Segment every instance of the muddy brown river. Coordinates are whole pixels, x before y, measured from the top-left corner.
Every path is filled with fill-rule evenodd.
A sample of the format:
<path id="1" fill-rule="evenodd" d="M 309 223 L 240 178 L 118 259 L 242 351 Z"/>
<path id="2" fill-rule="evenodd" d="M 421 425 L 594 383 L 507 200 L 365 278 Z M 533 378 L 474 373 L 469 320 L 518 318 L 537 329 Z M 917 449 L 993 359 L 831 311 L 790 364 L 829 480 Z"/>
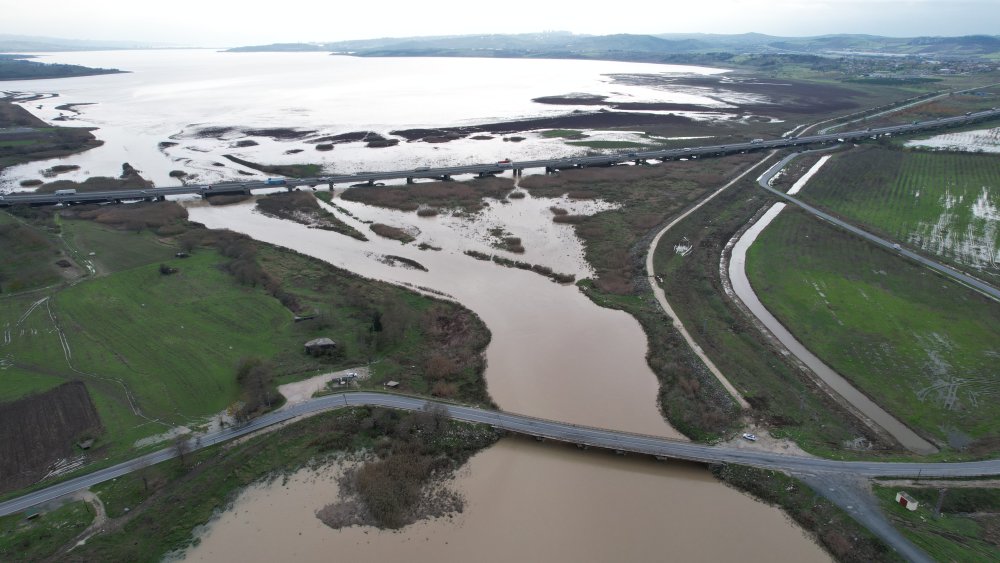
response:
<path id="1" fill-rule="evenodd" d="M 394 533 L 359 527 L 335 531 L 324 526 L 314 512 L 337 499 L 336 467 L 318 471 L 303 469 L 289 480 L 251 487 L 201 533 L 200 543 L 184 555 L 192 561 L 393 561 L 637 561 L 646 560 L 715 561 L 729 557 L 747 561 L 829 561 L 829 557 L 782 513 L 718 482 L 701 466 L 617 456 L 518 439 L 506 439 L 475 456 L 457 475 L 454 485 L 467 498 L 466 512 L 453 518 L 421 522 Z M 337 201 L 359 218 L 420 231 L 416 242 L 407 245 L 374 236 L 363 222 L 336 214 L 373 238 L 369 242 L 258 215 L 248 203 L 225 207 L 189 206 L 190 218 L 211 228 L 227 228 L 316 257 L 368 277 L 444 292 L 480 315 L 492 333 L 486 377 L 490 394 L 504 410 L 576 423 L 672 437 L 681 436 L 663 420 L 656 405 L 657 381 L 645 361 L 646 339 L 638 323 L 625 313 L 597 307 L 576 286 L 556 284 L 537 274 L 478 261 L 462 254 L 467 248 L 496 254 L 485 233 L 496 225 L 521 238 L 527 253 L 513 257 L 583 277 L 590 275 L 580 243 L 568 226 L 552 223 L 550 206 L 557 205 L 575 213 L 593 213 L 609 206 L 599 203 L 530 197 L 507 204 L 493 204 L 473 220 L 442 216 L 423 220 L 416 215 Z M 390 266 L 379 260 L 386 253 L 419 261 L 429 272 Z M 439 251 L 420 251 L 419 241 L 443 248 Z"/>
<path id="2" fill-rule="evenodd" d="M 395 533 L 363 526 L 334 531 L 315 518 L 314 512 L 337 498 L 336 469 L 299 471 L 285 484 L 279 481 L 246 489 L 232 508 L 210 525 L 199 544 L 187 552 L 187 561 L 224 562 L 269 561 L 421 562 L 466 561 L 509 563 L 513 561 L 566 562 L 663 561 L 813 562 L 831 560 L 780 511 L 720 484 L 701 466 L 621 457 L 514 438 L 504 440 L 473 458 L 456 478 L 454 486 L 466 497 L 466 511 L 457 517 L 417 523 Z"/>

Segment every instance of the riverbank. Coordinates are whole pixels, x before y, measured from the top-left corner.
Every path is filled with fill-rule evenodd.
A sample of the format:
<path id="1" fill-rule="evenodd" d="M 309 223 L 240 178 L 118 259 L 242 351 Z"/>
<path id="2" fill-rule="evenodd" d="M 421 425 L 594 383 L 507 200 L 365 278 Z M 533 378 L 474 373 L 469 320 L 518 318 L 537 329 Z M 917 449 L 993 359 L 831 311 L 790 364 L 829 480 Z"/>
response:
<path id="1" fill-rule="evenodd" d="M 745 561 L 829 561 L 828 556 L 779 511 L 721 485 L 704 468 L 684 463 L 665 463 L 513 438 L 506 438 L 474 456 L 452 481 L 452 487 L 466 499 L 466 509 L 459 517 L 421 522 L 390 534 L 368 527 L 352 527 L 333 533 L 315 518 L 314 511 L 337 493 L 335 472 L 321 468 L 302 470 L 286 482 L 250 488 L 234 502 L 233 508 L 205 529 L 197 546 L 186 552 L 186 561 L 211 561 L 223 558 L 277 558 L 291 554 L 302 561 L 318 561 L 332 552 L 355 561 L 381 561 L 403 559 L 418 562 L 449 560 L 507 561 L 511 559 L 590 562 L 620 560 L 642 561 L 663 553 L 682 560 L 722 560 L 737 557 Z M 251 532 L 260 529 L 270 531 L 267 538 Z"/>
<path id="2" fill-rule="evenodd" d="M 280 482 L 303 466 L 321 467 L 386 439 L 403 440 L 419 427 L 414 424 L 416 414 L 401 415 L 387 411 L 360 408 L 318 415 L 273 432 L 231 445 L 215 447 L 123 477 L 95 488 L 97 494 L 105 504 L 109 519 L 104 531 L 72 551 L 72 557 L 84 560 L 123 561 L 157 561 L 170 552 L 188 545 L 193 540 L 192 531 L 208 523 L 218 510 L 228 506 L 240 490 L 251 484 Z M 458 467 L 472 454 L 497 440 L 491 429 L 449 422 L 437 443 L 446 467 Z M 410 430 L 402 429 L 408 423 Z"/>

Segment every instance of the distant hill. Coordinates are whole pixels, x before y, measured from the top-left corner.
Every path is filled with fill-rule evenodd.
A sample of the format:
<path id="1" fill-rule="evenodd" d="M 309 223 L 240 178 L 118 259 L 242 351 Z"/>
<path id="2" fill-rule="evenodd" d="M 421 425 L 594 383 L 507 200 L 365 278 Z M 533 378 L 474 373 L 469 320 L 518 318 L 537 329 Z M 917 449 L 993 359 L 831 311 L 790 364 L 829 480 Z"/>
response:
<path id="1" fill-rule="evenodd" d="M 35 52 L 78 51 L 103 50 L 138 49 L 155 47 L 156 45 L 137 43 L 139 42 L 78 40 L 5 34 L 0 34 L 0 53 Z"/>
<path id="2" fill-rule="evenodd" d="M 592 35 L 575 35 L 564 31 L 532 34 L 509 34 L 395 38 L 309 44 L 281 44 L 240 47 L 230 51 L 311 51 L 322 50 L 366 56 L 480 56 L 533 57 L 554 56 L 576 58 L 623 58 L 646 61 L 651 55 L 698 54 L 721 52 L 753 54 L 764 53 L 777 54 L 822 55 L 849 53 L 945 57 L 976 57 L 1000 54 L 1000 36 L 983 36 L 894 38 L 868 35 L 830 35 L 811 37 L 780 37 L 754 33 L 732 35 L 710 34 L 670 34 L 648 35 L 624 34 L 596 36 Z"/>

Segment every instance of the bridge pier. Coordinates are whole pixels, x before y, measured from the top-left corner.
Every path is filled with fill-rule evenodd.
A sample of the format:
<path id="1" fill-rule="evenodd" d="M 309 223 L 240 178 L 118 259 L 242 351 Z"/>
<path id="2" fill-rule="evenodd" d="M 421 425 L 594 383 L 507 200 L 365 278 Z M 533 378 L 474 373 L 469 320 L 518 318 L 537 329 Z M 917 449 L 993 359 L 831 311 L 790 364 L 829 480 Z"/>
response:
<path id="1" fill-rule="evenodd" d="M 407 177 L 406 179 L 406 183 L 409 184 L 413 184 L 414 182 L 414 181 L 413 177 Z"/>
<path id="2" fill-rule="evenodd" d="M 513 169 L 513 176 L 516 177 L 521 177 L 523 174 L 523 169 Z"/>
<path id="3" fill-rule="evenodd" d="M 165 196 L 164 196 L 160 195 L 162 196 L 157 196 L 155 199 L 155 201 L 166 201 L 166 200 Z"/>
<path id="4" fill-rule="evenodd" d="M 590 449 L 590 446 L 586 444 L 576 444 L 577 449 L 588 450 Z"/>
<path id="5" fill-rule="evenodd" d="M 545 167 L 545 174 L 547 175 L 552 174 L 556 174 L 557 172 L 556 168 L 546 166 L 548 167 Z"/>
<path id="6" fill-rule="evenodd" d="M 453 181 L 453 178 L 450 176 L 452 175 L 443 175 L 440 177 L 440 181 L 443 181 L 448 182 Z"/>
<path id="7" fill-rule="evenodd" d="M 370 180 L 368 180 L 367 185 L 369 186 L 373 186 L 375 185 L 375 181 L 372 179 Z M 331 187 L 332 189 L 332 185 L 331 183 Z"/>

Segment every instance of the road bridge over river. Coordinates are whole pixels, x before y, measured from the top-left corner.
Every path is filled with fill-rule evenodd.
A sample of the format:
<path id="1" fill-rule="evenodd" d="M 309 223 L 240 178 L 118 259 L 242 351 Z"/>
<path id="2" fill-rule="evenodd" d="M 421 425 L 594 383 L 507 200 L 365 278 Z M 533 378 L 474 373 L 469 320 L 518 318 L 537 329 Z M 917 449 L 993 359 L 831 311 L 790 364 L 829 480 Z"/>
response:
<path id="1" fill-rule="evenodd" d="M 265 415 L 240 426 L 226 428 L 190 439 L 187 444 L 190 450 L 202 449 L 256 432 L 307 415 L 353 406 L 372 406 L 414 411 L 434 406 L 443 407 L 449 418 L 460 421 L 487 424 L 506 431 L 536 438 L 626 453 L 653 456 L 661 460 L 681 460 L 712 464 L 737 464 L 784 471 L 798 477 L 845 510 L 888 543 L 909 561 L 929 561 L 926 555 L 895 530 L 879 511 L 877 504 L 863 485 L 870 477 L 956 478 L 1000 475 L 1000 459 L 969 462 L 905 462 L 841 461 L 726 446 L 714 446 L 671 439 L 582 426 L 473 407 L 445 403 L 409 396 L 370 392 L 337 394 L 309 400 Z M 12 514 L 71 494 L 177 456 L 177 448 L 171 447 L 53 485 L 19 497 L 0 503 L 0 516 Z"/>
<path id="2" fill-rule="evenodd" d="M 606 155 L 467 165 L 378 172 L 364 172 L 348 175 L 335 175 L 306 178 L 285 178 L 283 186 L 290 190 L 298 186 L 350 184 L 368 184 L 388 180 L 438 179 L 447 180 L 460 175 L 489 176 L 511 171 L 518 176 L 526 169 L 544 169 L 548 171 L 587 167 L 611 166 L 628 162 L 642 163 L 651 160 L 665 161 L 722 156 L 751 151 L 861 140 L 885 135 L 904 134 L 965 125 L 1000 117 L 1000 108 L 993 109 L 922 122 L 845 132 L 768 140 L 756 139 L 750 142 L 643 151 Z M 273 179 L 238 182 L 110 191 L 42 194 L 8 194 L 0 197 L 0 206 L 108 203 L 164 199 L 168 196 L 195 195 L 205 197 L 217 195 L 250 194 L 255 190 L 280 188 Z"/>
<path id="3" fill-rule="evenodd" d="M 663 459 L 673 459 L 707 463 L 730 463 L 806 474 L 827 473 L 867 478 L 876 477 L 897 477 L 952 478 L 1000 475 L 1000 459 L 970 462 L 905 462 L 841 461 L 732 447 L 700 444 L 679 440 L 583 426 L 474 407 L 457 405 L 409 396 L 371 392 L 357 392 L 332 395 L 309 400 L 259 417 L 242 426 L 229 427 L 191 439 L 188 445 L 193 449 L 209 447 L 305 415 L 351 406 L 371 406 L 413 411 L 437 405 L 444 408 L 451 419 L 467 422 L 486 424 L 517 434 L 624 453 L 644 454 Z M 168 448 L 46 488 L 0 504 L 0 516 L 13 513 L 174 457 L 177 449 Z"/>

